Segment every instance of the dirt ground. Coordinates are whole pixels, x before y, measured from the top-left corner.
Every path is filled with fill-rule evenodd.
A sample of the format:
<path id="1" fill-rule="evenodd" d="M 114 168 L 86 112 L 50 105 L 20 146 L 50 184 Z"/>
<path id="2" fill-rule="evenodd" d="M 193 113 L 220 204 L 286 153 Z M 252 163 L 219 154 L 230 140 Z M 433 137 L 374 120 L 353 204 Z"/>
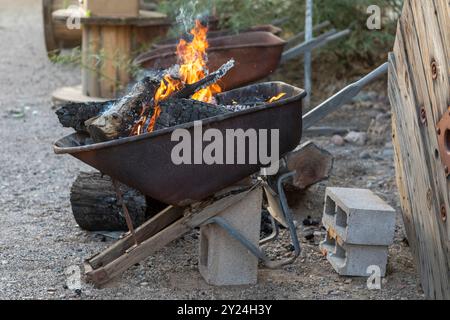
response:
<path id="1" fill-rule="evenodd" d="M 376 143 L 372 140 L 363 146 L 348 144 L 339 147 L 333 143 L 330 136 L 311 139 L 332 153 L 336 158 L 334 171 L 331 179 L 302 194 L 295 195 L 300 237 L 302 241 L 303 251 L 301 256 L 294 264 L 279 270 L 260 269 L 258 285 L 220 288 L 207 285 L 197 271 L 197 253 L 198 247 L 197 230 L 191 233 L 135 266 L 103 289 L 98 290 L 84 283 L 80 293 L 67 289 L 65 271 L 71 265 L 81 266 L 83 260 L 110 245 L 112 241 L 80 229 L 72 217 L 69 199 L 69 189 L 78 172 L 89 168 L 68 156 L 56 156 L 52 150 L 52 142 L 71 131 L 61 127 L 51 107 L 50 92 L 61 86 L 80 83 L 80 70 L 74 67 L 52 65 L 47 58 L 44 43 L 40 1 L 30 0 L 2 0 L 0 4 L 0 206 L 0 299 L 266 299 L 424 299 L 405 236 L 400 214 L 389 134 Z M 395 240 L 389 251 L 388 272 L 382 283 L 382 290 L 367 290 L 365 278 L 348 278 L 338 276 L 320 252 L 317 245 L 304 237 L 311 229 L 300 225 L 307 214 L 320 219 L 324 186 L 338 186 L 370 188 L 390 203 L 398 212 Z M 367 132 L 370 121 L 376 118 L 383 123 L 389 123 L 389 111 L 386 98 L 379 94 L 367 92 L 360 97 L 359 102 L 344 108 L 336 115 L 328 119 L 323 124 L 348 127 Z M 269 247 L 269 252 L 282 251 L 289 245 L 284 233 L 282 241 Z"/>

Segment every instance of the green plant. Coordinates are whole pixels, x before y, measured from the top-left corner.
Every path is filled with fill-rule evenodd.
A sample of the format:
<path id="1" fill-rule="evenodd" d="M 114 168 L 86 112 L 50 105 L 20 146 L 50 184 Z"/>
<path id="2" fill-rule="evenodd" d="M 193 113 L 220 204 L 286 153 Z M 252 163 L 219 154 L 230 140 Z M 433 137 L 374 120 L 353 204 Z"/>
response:
<path id="1" fill-rule="evenodd" d="M 318 23 L 326 20 L 330 21 L 335 28 L 339 29 L 352 28 L 352 35 L 336 43 L 325 47 L 320 51 L 327 55 L 331 55 L 345 66 L 356 61 L 363 61 L 368 66 L 374 66 L 387 58 L 387 52 L 391 49 L 394 38 L 396 22 L 393 18 L 400 13 L 403 0 L 314 0 L 314 23 Z M 188 6 L 184 0 L 162 0 L 159 8 L 173 18 L 179 14 L 180 8 L 186 8 L 192 12 L 191 17 L 207 12 L 216 12 L 221 19 L 223 27 L 230 28 L 237 31 L 252 25 L 268 23 L 276 19 L 285 18 L 286 22 L 283 26 L 285 38 L 304 30 L 305 0 L 200 0 L 189 2 Z M 369 5 L 377 5 L 382 9 L 383 19 L 383 26 L 381 30 L 370 30 L 365 26 L 369 16 L 366 11 Z"/>

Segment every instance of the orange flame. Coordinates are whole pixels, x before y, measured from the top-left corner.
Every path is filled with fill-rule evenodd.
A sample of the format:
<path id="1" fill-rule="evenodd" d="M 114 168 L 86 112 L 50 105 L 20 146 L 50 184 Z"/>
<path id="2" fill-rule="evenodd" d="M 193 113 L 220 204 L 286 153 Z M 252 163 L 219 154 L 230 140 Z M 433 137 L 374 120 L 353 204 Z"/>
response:
<path id="1" fill-rule="evenodd" d="M 285 93 L 282 93 L 278 94 L 279 95 L 272 97 L 269 101 L 268 99 L 268 103 L 271 103 L 275 102 L 279 100 L 287 94 Z"/>
<path id="2" fill-rule="evenodd" d="M 186 84 L 191 84 L 200 80 L 206 76 L 208 70 L 207 65 L 207 55 L 206 51 L 209 46 L 207 39 L 207 34 L 208 28 L 202 25 L 198 19 L 195 23 L 195 28 L 190 31 L 193 36 L 193 40 L 189 43 L 182 39 L 180 41 L 177 48 L 177 54 L 181 62 L 181 66 L 179 72 L 181 80 Z M 214 84 L 206 88 L 200 90 L 192 96 L 192 99 L 210 103 L 214 95 L 222 91 L 220 85 Z"/>
<path id="3" fill-rule="evenodd" d="M 177 56 L 180 64 L 179 75 L 180 80 L 172 79 L 169 74 L 165 76 L 155 94 L 154 99 L 154 112 L 147 129 L 148 132 L 153 132 L 156 121 L 161 113 L 159 103 L 169 97 L 172 93 L 177 91 L 187 84 L 192 84 L 201 80 L 208 74 L 207 61 L 207 50 L 209 46 L 207 39 L 207 34 L 208 28 L 202 25 L 200 21 L 196 19 L 195 26 L 190 32 L 193 37 L 193 41 L 189 42 L 181 39 L 177 47 Z M 191 99 L 209 103 L 213 102 L 213 96 L 218 93 L 222 92 L 221 88 L 217 83 L 196 92 Z M 149 109 L 144 107 L 140 119 L 133 128 L 132 135 L 141 134 L 144 129 L 147 119 L 146 113 Z"/>

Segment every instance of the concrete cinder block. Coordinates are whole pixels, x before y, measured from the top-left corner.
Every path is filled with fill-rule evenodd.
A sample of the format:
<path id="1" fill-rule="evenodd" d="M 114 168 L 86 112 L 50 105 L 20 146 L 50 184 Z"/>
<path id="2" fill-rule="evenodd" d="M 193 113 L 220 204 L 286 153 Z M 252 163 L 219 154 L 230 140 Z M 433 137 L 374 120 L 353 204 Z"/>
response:
<path id="1" fill-rule="evenodd" d="M 388 254 L 388 247 L 384 246 L 360 245 L 346 244 L 337 236 L 328 232 L 325 240 L 319 245 L 322 253 L 326 254 L 328 260 L 333 267 L 340 275 L 349 276 L 353 276 L 368 277 L 367 268 L 370 266 L 378 266 L 381 272 L 380 276 L 385 277 Z"/>
<path id="2" fill-rule="evenodd" d="M 326 188 L 324 215 L 322 220 L 325 228 L 333 230 L 342 240 L 346 244 L 386 246 L 392 244 L 395 230 L 396 211 L 371 191 L 364 189 L 338 188 Z"/>
<path id="3" fill-rule="evenodd" d="M 207 283 L 218 286 L 235 285 L 248 285 L 257 283 L 258 259 L 252 254 L 239 242 L 233 238 L 223 229 L 220 226 L 213 224 L 201 226 L 200 233 L 199 271 Z M 262 188 L 257 188 L 246 196 L 244 199 L 228 208 L 217 216 L 223 218 L 232 226 L 253 243 L 255 245 L 259 247 L 261 217 L 262 195 Z"/>

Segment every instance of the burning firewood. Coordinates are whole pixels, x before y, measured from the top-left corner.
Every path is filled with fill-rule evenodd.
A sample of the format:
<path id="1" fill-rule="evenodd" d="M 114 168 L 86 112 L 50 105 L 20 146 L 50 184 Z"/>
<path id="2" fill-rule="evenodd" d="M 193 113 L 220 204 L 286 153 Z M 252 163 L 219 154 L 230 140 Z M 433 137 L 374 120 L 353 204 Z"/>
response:
<path id="1" fill-rule="evenodd" d="M 112 103 L 110 107 L 101 114 L 94 117 L 86 121 L 85 125 L 89 133 L 95 142 L 99 142 L 121 137 L 128 136 L 134 123 L 140 118 L 143 106 L 144 107 L 151 104 L 153 99 L 154 94 L 160 83 L 160 79 L 156 79 L 152 77 L 145 77 L 134 86 L 130 92 L 130 93 L 113 103 Z"/>
<path id="2" fill-rule="evenodd" d="M 155 126 L 155 130 L 158 130 L 175 126 L 179 124 L 187 123 L 208 118 L 211 117 L 232 112 L 225 107 L 188 99 L 170 99 L 160 103 L 161 113 L 156 122 Z"/>
<path id="3" fill-rule="evenodd" d="M 199 81 L 193 84 L 187 84 L 184 88 L 179 91 L 174 93 L 172 97 L 176 99 L 183 98 L 188 98 L 190 97 L 200 90 L 205 88 L 215 83 L 219 80 L 226 75 L 229 70 L 234 67 L 235 61 L 232 59 L 223 65 L 216 71 L 208 75 Z"/>
<path id="4" fill-rule="evenodd" d="M 155 96 L 158 89 L 162 84 L 150 78 L 145 78 L 140 82 L 138 82 L 129 94 L 116 102 L 102 114 L 86 121 L 85 125 L 89 133 L 95 142 L 101 142 L 131 135 L 134 126 L 145 113 L 149 113 L 150 116 L 146 117 L 142 124 L 144 126 L 150 126 L 149 121 L 155 113 Z M 199 81 L 192 84 L 187 84 L 181 89 L 172 93 L 159 104 L 159 117 L 155 117 L 155 122 L 153 130 L 157 127 L 165 127 L 159 119 L 162 112 L 166 113 L 164 120 L 171 119 L 172 126 L 186 122 L 173 122 L 174 118 L 180 121 L 185 121 L 181 119 L 190 119 L 194 111 L 192 108 L 201 108 L 202 111 L 198 112 L 200 118 L 194 120 L 199 120 L 219 114 L 225 113 L 226 109 L 219 112 L 204 102 L 198 101 L 194 102 L 184 99 L 190 97 L 199 91 L 215 83 L 227 73 L 234 65 L 234 61 L 231 60 L 216 71 L 208 75 Z M 185 104 L 183 110 L 188 113 L 181 117 L 174 116 L 180 109 L 167 108 L 168 105 L 179 105 L 182 101 Z M 162 111 L 161 107 L 162 102 L 171 100 Z M 161 81 L 166 81 L 167 77 Z"/>
<path id="5" fill-rule="evenodd" d="M 88 120 L 97 116 L 101 113 L 108 109 L 112 105 L 118 101 L 114 100 L 111 101 L 103 102 L 79 103 L 68 103 L 55 110 L 61 124 L 65 127 L 72 128 L 79 132 L 86 132 L 87 134 L 87 129 L 85 123 Z"/>

